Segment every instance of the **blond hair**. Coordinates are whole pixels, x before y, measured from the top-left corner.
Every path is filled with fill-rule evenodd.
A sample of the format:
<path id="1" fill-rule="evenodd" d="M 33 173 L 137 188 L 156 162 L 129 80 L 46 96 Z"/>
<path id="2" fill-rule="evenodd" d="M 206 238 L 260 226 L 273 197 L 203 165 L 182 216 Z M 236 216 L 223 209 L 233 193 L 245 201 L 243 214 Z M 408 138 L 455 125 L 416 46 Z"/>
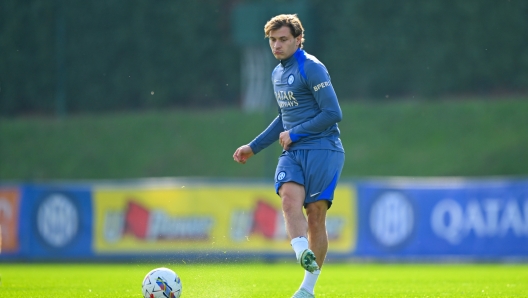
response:
<path id="1" fill-rule="evenodd" d="M 300 20 L 296 14 L 282 14 L 274 17 L 267 22 L 264 27 L 265 37 L 269 39 L 270 32 L 277 30 L 285 26 L 289 27 L 292 35 L 296 38 L 299 36 L 302 36 L 300 46 L 301 49 L 303 46 L 303 42 L 305 41 L 304 36 L 304 29 L 302 25 Z"/>

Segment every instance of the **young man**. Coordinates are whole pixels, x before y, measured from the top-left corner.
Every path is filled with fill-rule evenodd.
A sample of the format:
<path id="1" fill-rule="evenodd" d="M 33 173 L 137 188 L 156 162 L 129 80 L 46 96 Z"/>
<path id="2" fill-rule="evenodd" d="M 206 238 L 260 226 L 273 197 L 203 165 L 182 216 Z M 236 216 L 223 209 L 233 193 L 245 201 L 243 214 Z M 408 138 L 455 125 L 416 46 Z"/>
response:
<path id="1" fill-rule="evenodd" d="M 280 62 L 272 72 L 272 80 L 275 95 L 279 108 L 279 114 L 264 131 L 248 144 L 237 148 L 233 156 L 236 162 L 245 164 L 248 159 L 277 140 L 283 148 L 275 173 L 275 190 L 282 200 L 282 208 L 288 234 L 297 259 L 305 270 L 305 277 L 299 289 L 292 297 L 314 297 L 314 288 L 328 250 L 328 238 L 325 224 L 327 211 L 331 206 L 337 182 L 340 176 L 344 162 L 344 150 L 339 137 L 340 133 L 337 124 L 341 119 L 342 113 L 326 67 L 317 59 L 303 50 L 304 30 L 300 21 L 296 15 L 278 15 L 270 20 L 264 27 L 273 54 Z M 303 212 L 303 206 L 306 211 L 306 218 Z"/>

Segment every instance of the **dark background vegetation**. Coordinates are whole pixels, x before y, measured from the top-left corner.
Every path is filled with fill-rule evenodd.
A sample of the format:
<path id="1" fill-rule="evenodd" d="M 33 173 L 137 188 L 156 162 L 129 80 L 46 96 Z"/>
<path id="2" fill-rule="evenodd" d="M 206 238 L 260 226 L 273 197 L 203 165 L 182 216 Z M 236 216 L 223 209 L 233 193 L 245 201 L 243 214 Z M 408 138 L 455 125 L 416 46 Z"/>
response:
<path id="1" fill-rule="evenodd" d="M 92 179 L 185 176 L 233 177 L 271 177 L 280 148 L 276 146 L 258 155 L 247 165 L 241 166 L 230 160 L 234 149 L 260 133 L 274 116 L 272 111 L 245 112 L 241 110 L 241 67 L 244 45 L 236 42 L 234 12 L 242 6 L 261 5 L 271 8 L 267 19 L 272 18 L 271 9 L 295 5 L 304 7 L 299 14 L 306 27 L 306 50 L 315 55 L 328 67 L 345 116 L 340 126 L 347 156 L 343 175 L 347 177 L 382 176 L 521 176 L 528 174 L 528 1 L 498 0 L 465 1 L 443 0 L 419 1 L 313 0 L 281 1 L 203 0 L 199 1 L 159 0 L 56 1 L 40 0 L 2 0 L 0 4 L 0 180 Z M 256 31 L 248 24 L 246 29 L 257 34 L 266 48 L 261 23 Z"/>
<path id="2" fill-rule="evenodd" d="M 190 1 L 146 0 L 71 1 L 59 0 L 3 0 L 0 5 L 0 115 L 7 116 L 34 113 L 43 114 L 111 111 L 136 109 L 193 106 L 197 107 L 236 106 L 240 100 L 240 66 L 241 46 L 233 41 L 233 12 L 238 5 L 245 5 L 261 1 L 211 0 Z M 309 13 L 299 16 L 310 26 L 306 31 L 307 51 L 314 54 L 326 64 L 342 101 L 361 98 L 372 99 L 420 96 L 424 98 L 474 94 L 481 96 L 526 92 L 528 88 L 528 2 L 519 0 L 489 0 L 471 1 L 437 0 L 428 1 L 410 0 L 401 1 L 333 0 L 279 1 L 266 1 L 270 6 L 294 3 L 306 6 Z"/>

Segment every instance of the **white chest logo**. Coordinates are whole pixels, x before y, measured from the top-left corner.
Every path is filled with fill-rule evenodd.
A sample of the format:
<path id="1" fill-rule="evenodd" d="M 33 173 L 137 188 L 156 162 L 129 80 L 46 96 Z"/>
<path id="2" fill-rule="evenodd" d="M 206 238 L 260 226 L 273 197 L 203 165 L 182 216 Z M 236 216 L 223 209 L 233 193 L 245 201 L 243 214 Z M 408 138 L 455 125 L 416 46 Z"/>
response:
<path id="1" fill-rule="evenodd" d="M 295 78 L 293 74 L 290 74 L 288 77 L 288 81 L 287 79 L 288 85 L 292 86 L 291 85 L 294 83 L 295 79 Z"/>

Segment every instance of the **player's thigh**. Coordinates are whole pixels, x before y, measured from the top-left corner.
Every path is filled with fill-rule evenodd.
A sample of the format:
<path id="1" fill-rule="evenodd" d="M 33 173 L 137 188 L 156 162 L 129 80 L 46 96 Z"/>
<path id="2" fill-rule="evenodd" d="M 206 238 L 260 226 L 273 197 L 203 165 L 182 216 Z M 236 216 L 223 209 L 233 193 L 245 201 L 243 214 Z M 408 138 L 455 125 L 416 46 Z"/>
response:
<path id="1" fill-rule="evenodd" d="M 330 206 L 334 197 L 334 191 L 341 174 L 344 163 L 344 153 L 342 152 L 329 150 L 310 150 L 305 159 L 304 171 L 306 196 L 305 201 L 305 207 L 309 204 L 321 200 L 326 200 Z"/>
<path id="2" fill-rule="evenodd" d="M 285 183 L 292 182 L 302 186 L 304 185 L 304 176 L 303 171 L 302 164 L 296 156 L 296 152 L 292 152 L 284 151 L 279 158 L 275 173 L 275 187 L 276 193 L 280 195 L 280 190 Z"/>
<path id="3" fill-rule="evenodd" d="M 281 198 L 283 211 L 287 212 L 292 210 L 296 210 L 301 211 L 304 203 L 305 197 L 305 191 L 304 186 L 299 184 L 295 182 L 287 182 L 283 183 L 279 190 L 279 195 Z"/>

